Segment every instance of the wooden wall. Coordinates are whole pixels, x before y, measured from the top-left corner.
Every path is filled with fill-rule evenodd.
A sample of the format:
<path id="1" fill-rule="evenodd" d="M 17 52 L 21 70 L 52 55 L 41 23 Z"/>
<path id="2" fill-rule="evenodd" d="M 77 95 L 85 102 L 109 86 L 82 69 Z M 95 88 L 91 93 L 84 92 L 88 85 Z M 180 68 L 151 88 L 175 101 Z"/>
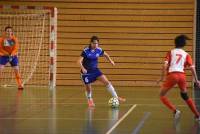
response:
<path id="1" fill-rule="evenodd" d="M 116 63 L 115 68 L 104 59 L 100 59 L 100 67 L 114 85 L 125 86 L 155 86 L 156 82 L 160 75 L 160 69 L 166 52 L 175 46 L 173 40 L 178 34 L 186 34 L 192 38 L 194 33 L 194 28 L 193 24 L 194 18 L 194 0 L 36 0 L 38 1 L 30 0 L 18 0 L 17 2 L 14 0 L 1 0 L 0 4 L 31 5 L 37 5 L 54 6 L 58 8 L 58 40 L 57 85 L 81 85 L 79 70 L 76 61 L 82 50 L 89 42 L 89 40 L 92 35 L 96 35 L 100 37 L 100 43 L 102 48 L 109 53 Z M 193 41 L 189 41 L 189 45 L 185 48 L 192 54 L 193 48 Z M 191 82 L 191 76 L 188 72 L 188 82 Z"/>

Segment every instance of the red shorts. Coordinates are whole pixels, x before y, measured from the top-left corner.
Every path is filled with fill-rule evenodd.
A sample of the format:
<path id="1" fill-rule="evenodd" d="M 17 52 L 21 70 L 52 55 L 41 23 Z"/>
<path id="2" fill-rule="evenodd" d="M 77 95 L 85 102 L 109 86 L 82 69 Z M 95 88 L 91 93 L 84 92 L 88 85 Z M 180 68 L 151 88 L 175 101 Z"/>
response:
<path id="1" fill-rule="evenodd" d="M 166 78 L 166 81 L 163 83 L 162 88 L 166 89 L 170 89 L 171 88 L 177 84 L 181 90 L 185 90 L 187 85 L 186 80 L 185 74 L 183 73 L 176 72 L 172 73 L 169 73 Z"/>

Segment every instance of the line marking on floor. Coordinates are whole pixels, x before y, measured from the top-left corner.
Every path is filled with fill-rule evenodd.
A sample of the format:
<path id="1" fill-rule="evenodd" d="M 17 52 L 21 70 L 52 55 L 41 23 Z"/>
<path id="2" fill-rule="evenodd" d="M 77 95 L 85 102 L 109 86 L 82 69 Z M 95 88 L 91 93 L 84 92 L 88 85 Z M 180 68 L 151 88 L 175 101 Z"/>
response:
<path id="1" fill-rule="evenodd" d="M 133 134 L 138 134 L 143 126 L 144 126 L 145 121 L 148 119 L 151 114 L 151 112 L 146 112 L 143 117 L 138 124 L 132 133 Z"/>
<path id="2" fill-rule="evenodd" d="M 110 134 L 123 120 L 136 108 L 137 104 L 135 104 L 125 113 L 127 114 L 125 114 L 112 126 L 106 133 L 106 134 Z"/>
<path id="3" fill-rule="evenodd" d="M 74 102 L 70 103 L 66 102 L 67 103 L 63 102 L 65 103 L 60 103 L 56 102 L 56 103 L 47 102 L 41 103 L 42 102 L 35 103 L 37 102 L 33 103 L 35 102 L 26 103 L 28 102 L 22 103 L 24 102 L 20 103 L 21 106 L 22 104 L 25 105 L 31 105 L 29 104 L 34 105 L 50 105 L 54 104 L 59 105 L 87 105 L 87 103 L 82 103 L 76 102 L 78 103 L 72 103 Z M 158 107 L 164 107 L 164 105 L 162 104 L 149 104 L 145 103 L 147 104 L 143 103 L 145 104 L 137 104 L 137 106 L 143 106 Z M 135 105 L 131 103 L 127 103 L 120 106 L 130 106 Z M 183 107 L 187 107 L 187 105 L 183 104 L 178 104 L 175 106 Z M 105 105 L 105 103 L 94 103 L 97 105 Z M 195 105 L 198 107 L 200 107 L 200 105 Z"/>
<path id="4" fill-rule="evenodd" d="M 31 100 L 35 99 L 33 100 L 50 100 L 51 98 L 47 96 L 40 96 L 44 98 L 34 97 L 31 98 L 25 97 L 23 99 L 29 100 L 33 99 Z M 150 100 L 154 101 L 155 100 L 156 101 L 160 99 L 158 98 L 147 98 L 149 99 L 145 98 L 128 98 L 128 100 Z M 70 100 L 85 100 L 85 98 L 81 98 L 83 97 L 80 98 L 76 97 L 77 98 L 70 97 Z M 66 100 L 66 98 L 62 97 L 58 98 L 60 97 L 55 98 L 58 100 Z M 96 98 L 96 100 L 105 100 L 107 99 L 101 98 Z M 200 100 L 200 98 L 191 98 L 195 100 Z M 178 99 L 170 98 L 170 100 L 176 100 Z M 3 98 L 0 99 L 1 100 L 3 100 Z"/>
<path id="5" fill-rule="evenodd" d="M 0 120 L 50 120 L 48 119 L 57 120 L 72 120 L 76 121 L 83 120 L 87 121 L 88 119 L 73 118 L 58 118 L 44 117 L 0 117 Z M 102 119 L 94 119 L 92 120 L 99 121 L 107 121 L 108 120 L 109 121 L 113 119 L 106 119 L 100 118 Z"/>

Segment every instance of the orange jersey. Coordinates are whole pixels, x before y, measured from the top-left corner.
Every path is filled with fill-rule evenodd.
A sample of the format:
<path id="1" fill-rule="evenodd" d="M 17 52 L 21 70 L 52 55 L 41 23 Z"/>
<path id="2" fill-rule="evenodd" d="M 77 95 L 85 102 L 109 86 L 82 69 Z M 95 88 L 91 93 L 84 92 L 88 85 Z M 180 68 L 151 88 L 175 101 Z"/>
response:
<path id="1" fill-rule="evenodd" d="M 12 38 L 7 39 L 3 37 L 0 37 L 0 56 L 2 56 L 13 55 L 11 56 L 17 55 L 18 50 L 19 46 L 18 39 L 14 36 L 10 37 Z"/>

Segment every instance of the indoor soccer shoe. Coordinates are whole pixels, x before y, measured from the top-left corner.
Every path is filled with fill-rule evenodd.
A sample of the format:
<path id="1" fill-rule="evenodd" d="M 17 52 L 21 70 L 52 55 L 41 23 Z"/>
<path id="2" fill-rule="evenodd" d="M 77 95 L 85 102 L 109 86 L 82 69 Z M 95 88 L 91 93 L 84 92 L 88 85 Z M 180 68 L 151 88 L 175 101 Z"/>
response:
<path id="1" fill-rule="evenodd" d="M 125 98 L 119 97 L 118 96 L 118 100 L 121 102 L 125 102 L 127 100 Z"/>
<path id="2" fill-rule="evenodd" d="M 93 99 L 88 99 L 88 107 L 94 107 L 95 105 L 93 101 Z"/>
<path id="3" fill-rule="evenodd" d="M 19 86 L 18 89 L 19 90 L 23 90 L 24 89 L 23 86 Z"/>
<path id="4" fill-rule="evenodd" d="M 199 117 L 195 117 L 195 120 L 198 122 L 200 122 L 200 115 Z"/>
<path id="5" fill-rule="evenodd" d="M 180 118 L 181 112 L 178 110 L 176 110 L 174 114 L 174 118 L 176 119 Z"/>

